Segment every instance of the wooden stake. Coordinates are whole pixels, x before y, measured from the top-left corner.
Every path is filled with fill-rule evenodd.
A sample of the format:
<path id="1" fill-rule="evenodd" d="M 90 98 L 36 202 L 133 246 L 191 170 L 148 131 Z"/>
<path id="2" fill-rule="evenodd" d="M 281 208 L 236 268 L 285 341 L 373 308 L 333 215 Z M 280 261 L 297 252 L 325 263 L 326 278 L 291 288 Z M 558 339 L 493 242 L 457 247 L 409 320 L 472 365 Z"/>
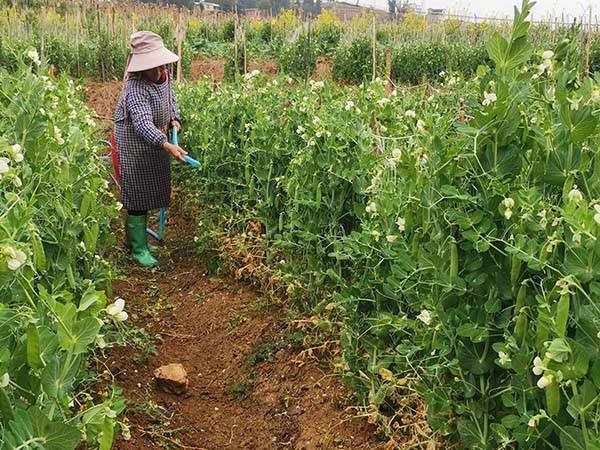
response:
<path id="1" fill-rule="evenodd" d="M 376 25 L 375 17 L 373 14 L 372 23 L 372 78 L 373 82 L 376 79 L 377 75 L 377 61 L 376 57 L 377 49 Z"/>
<path id="2" fill-rule="evenodd" d="M 386 81 L 387 79 L 386 91 L 389 95 L 391 93 L 393 89 L 393 85 L 391 77 L 392 64 L 391 63 L 391 47 L 388 43 L 386 50 Z"/>
<path id="3" fill-rule="evenodd" d="M 181 11 L 178 18 L 177 33 L 177 49 L 178 53 L 177 70 L 177 81 L 179 84 L 182 80 L 182 49 L 185 32 L 184 27 L 183 29 Z"/>
<path id="4" fill-rule="evenodd" d="M 589 10 L 589 16 L 588 31 L 586 47 L 584 71 L 585 75 L 590 75 L 590 58 L 592 39 L 592 8 L 590 5 Z"/>
<path id="5" fill-rule="evenodd" d="M 248 73 L 247 49 L 246 37 L 245 30 L 242 30 L 242 34 L 243 54 L 243 62 L 244 74 Z"/>

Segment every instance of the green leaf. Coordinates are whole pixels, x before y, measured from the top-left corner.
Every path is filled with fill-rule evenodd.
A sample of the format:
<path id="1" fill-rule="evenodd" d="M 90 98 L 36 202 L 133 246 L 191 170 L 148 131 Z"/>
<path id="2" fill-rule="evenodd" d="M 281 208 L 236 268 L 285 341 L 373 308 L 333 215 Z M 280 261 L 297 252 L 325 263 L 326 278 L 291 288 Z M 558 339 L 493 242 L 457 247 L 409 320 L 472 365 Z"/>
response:
<path id="1" fill-rule="evenodd" d="M 31 442 L 32 446 L 26 448 L 41 448 L 45 450 L 74 450 L 77 446 L 81 438 L 81 434 L 75 427 L 62 423 L 50 421 L 39 409 L 33 407 L 28 410 L 20 410 L 16 412 L 14 420 L 10 421 L 6 438 L 20 445 L 26 442 Z M 38 444 L 34 447 L 34 443 Z"/>
<path id="2" fill-rule="evenodd" d="M 582 432 L 579 428 L 572 426 L 566 426 L 560 434 L 561 450 L 586 450 L 584 437 Z"/>
<path id="3" fill-rule="evenodd" d="M 571 137 L 574 143 L 582 143 L 590 136 L 595 132 L 597 125 L 597 118 L 589 114 L 584 118 L 576 123 L 574 123 L 571 132 Z"/>
<path id="4" fill-rule="evenodd" d="M 508 43 L 504 37 L 497 32 L 494 32 L 486 45 L 486 48 L 490 57 L 494 63 L 498 66 L 504 66 L 505 62 L 506 52 L 508 47 Z"/>
<path id="5" fill-rule="evenodd" d="M 487 448 L 486 442 L 486 438 L 482 436 L 476 424 L 469 420 L 463 420 L 458 422 L 458 430 L 463 444 L 468 448 L 478 450 L 483 450 Z"/>

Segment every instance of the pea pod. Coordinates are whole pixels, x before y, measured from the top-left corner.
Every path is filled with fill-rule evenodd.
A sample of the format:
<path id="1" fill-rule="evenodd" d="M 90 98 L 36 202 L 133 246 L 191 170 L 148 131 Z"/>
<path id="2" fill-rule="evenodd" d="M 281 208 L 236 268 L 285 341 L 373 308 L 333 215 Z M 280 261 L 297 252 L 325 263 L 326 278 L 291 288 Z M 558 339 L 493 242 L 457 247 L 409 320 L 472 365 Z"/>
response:
<path id="1" fill-rule="evenodd" d="M 567 326 L 569 314 L 570 306 L 570 293 L 566 293 L 561 295 L 560 299 L 557 305 L 555 320 L 556 332 L 559 337 L 565 337 Z"/>
<path id="2" fill-rule="evenodd" d="M 517 317 L 513 333 L 515 340 L 520 347 L 523 344 L 526 333 L 528 322 L 528 318 L 525 312 L 520 311 L 525 305 L 527 290 L 526 285 L 522 284 L 519 289 L 516 300 L 514 313 Z"/>
<path id="3" fill-rule="evenodd" d="M 88 191 L 86 191 L 83 195 L 80 205 L 79 211 L 82 218 L 86 218 L 88 215 L 90 211 L 90 207 L 92 199 L 92 194 Z"/>
<path id="4" fill-rule="evenodd" d="M 31 242 L 33 250 L 33 257 L 35 266 L 39 270 L 45 270 L 47 261 L 46 262 L 46 257 L 43 244 L 41 239 L 38 233 L 32 230 L 31 237 Z"/>
<path id="5" fill-rule="evenodd" d="M 96 249 L 96 246 L 99 233 L 99 224 L 95 221 L 88 225 L 84 225 L 84 241 L 86 248 L 89 252 L 94 253 Z"/>
<path id="6" fill-rule="evenodd" d="M 67 278 L 69 285 L 71 289 L 75 289 L 76 285 L 75 279 L 73 271 L 72 265 L 68 265 L 66 271 Z"/>
<path id="7" fill-rule="evenodd" d="M 316 209 L 319 210 L 321 205 L 322 191 L 322 184 L 320 181 L 318 185 L 317 184 L 316 195 Z"/>
<path id="8" fill-rule="evenodd" d="M 540 320 L 536 320 L 536 348 L 538 351 L 542 351 L 544 347 L 544 342 L 548 341 L 549 332 L 546 324 Z"/>
<path id="9" fill-rule="evenodd" d="M 39 336 L 36 325 L 31 322 L 27 327 L 26 333 L 27 339 L 26 348 L 27 352 L 27 361 L 29 366 L 33 369 L 37 369 L 41 366 L 40 351 L 39 340 Z"/>
<path id="10" fill-rule="evenodd" d="M 458 250 L 456 241 L 452 238 L 450 245 L 451 256 L 450 269 L 450 276 L 453 278 L 458 277 Z"/>
<path id="11" fill-rule="evenodd" d="M 547 413 L 551 416 L 555 416 L 560 410 L 561 401 L 560 394 L 560 390 L 557 382 L 553 380 L 552 383 L 545 388 L 546 405 L 546 409 Z"/>
<path id="12" fill-rule="evenodd" d="M 512 285 L 514 289 L 516 289 L 517 283 L 520 275 L 522 262 L 521 261 L 516 255 L 513 255 L 511 259 L 511 285 Z"/>

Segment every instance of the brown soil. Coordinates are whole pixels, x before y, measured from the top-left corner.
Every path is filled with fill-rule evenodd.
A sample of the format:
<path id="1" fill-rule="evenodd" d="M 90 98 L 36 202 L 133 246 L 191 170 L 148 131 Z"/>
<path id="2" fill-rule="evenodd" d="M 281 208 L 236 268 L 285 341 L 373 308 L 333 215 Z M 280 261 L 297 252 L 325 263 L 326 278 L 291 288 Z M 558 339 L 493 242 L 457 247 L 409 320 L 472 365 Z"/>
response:
<path id="1" fill-rule="evenodd" d="M 315 71 L 313 75 L 313 79 L 318 80 L 332 80 L 333 63 L 330 59 L 324 58 L 319 58 L 317 61 L 317 65 Z"/>
<path id="2" fill-rule="evenodd" d="M 194 249 L 192 221 L 172 209 L 168 222 L 166 240 L 159 250 L 160 267 L 153 269 L 140 269 L 118 248 L 114 254 L 123 279 L 114 283 L 114 295 L 126 299 L 126 310 L 130 313 L 128 340 L 137 346 L 110 348 L 101 364 L 104 377 L 122 387 L 129 402 L 123 420 L 131 427 L 131 439 L 126 441 L 119 437 L 113 448 L 127 450 L 167 448 L 198 449 L 351 449 L 362 450 L 383 448 L 374 430 L 365 420 L 354 418 L 355 411 L 345 407 L 346 392 L 327 364 L 312 357 L 303 349 L 302 340 L 284 319 L 288 312 L 285 305 L 269 302 L 254 288 L 227 275 L 210 276 Z M 190 383 L 189 393 L 181 396 L 164 393 L 156 387 L 153 373 L 156 368 L 169 362 L 185 365 Z M 119 83 L 88 84 L 90 105 L 102 116 L 118 93 Z M 158 338 L 155 352 L 151 352 L 151 341 L 139 338 L 139 328 L 143 328 L 150 336 Z"/>
<path id="3" fill-rule="evenodd" d="M 190 68 L 190 78 L 194 81 L 206 77 L 219 82 L 223 80 L 225 75 L 225 60 L 222 58 L 210 58 L 202 57 L 192 61 Z M 248 72 L 257 69 L 264 73 L 274 75 L 278 74 L 278 65 L 276 60 L 272 59 L 266 59 L 262 60 L 250 60 L 248 63 Z"/>
<path id="4" fill-rule="evenodd" d="M 207 77 L 216 81 L 220 81 L 224 79 L 225 60 L 222 58 L 206 58 L 202 57 L 193 61 L 190 68 L 190 76 L 193 81 L 198 80 L 204 77 Z"/>
<path id="5" fill-rule="evenodd" d="M 113 130 L 113 119 L 122 85 L 122 81 L 113 81 L 111 82 L 87 82 L 84 87 L 85 92 L 87 97 L 88 103 L 95 111 L 100 123 L 100 128 L 99 135 L 107 140 Z"/>

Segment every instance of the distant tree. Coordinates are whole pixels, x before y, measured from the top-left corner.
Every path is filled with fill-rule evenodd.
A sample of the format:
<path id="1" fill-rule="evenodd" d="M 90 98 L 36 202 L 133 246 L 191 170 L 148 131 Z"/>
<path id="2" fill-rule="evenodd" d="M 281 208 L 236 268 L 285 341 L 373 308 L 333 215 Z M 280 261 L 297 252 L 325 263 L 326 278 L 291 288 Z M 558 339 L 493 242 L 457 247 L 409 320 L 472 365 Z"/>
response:
<path id="1" fill-rule="evenodd" d="M 396 18 L 397 0 L 388 0 L 388 4 L 389 16 L 390 20 L 395 20 Z"/>

